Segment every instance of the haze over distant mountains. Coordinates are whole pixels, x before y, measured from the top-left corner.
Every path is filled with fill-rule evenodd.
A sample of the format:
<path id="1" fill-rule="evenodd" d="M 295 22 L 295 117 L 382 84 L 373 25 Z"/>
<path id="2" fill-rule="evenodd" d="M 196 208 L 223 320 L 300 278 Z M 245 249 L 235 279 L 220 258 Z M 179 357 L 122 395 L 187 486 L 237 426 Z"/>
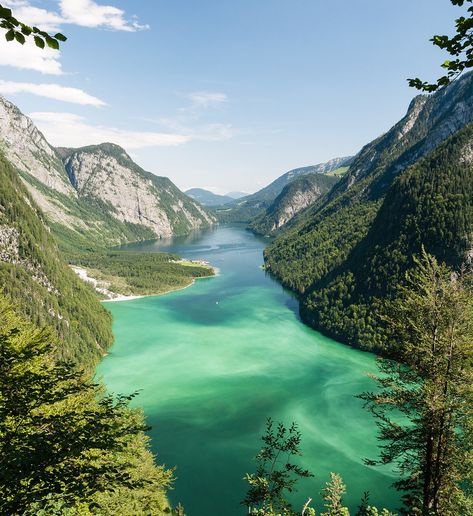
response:
<path id="1" fill-rule="evenodd" d="M 249 194 L 242 192 L 237 191 L 231 192 L 224 195 L 216 194 L 207 189 L 195 187 L 185 191 L 186 195 L 197 201 L 201 204 L 205 206 L 213 206 L 224 205 L 238 199 L 248 196 Z"/>
<path id="2" fill-rule="evenodd" d="M 185 191 L 186 195 L 197 201 L 201 204 L 205 206 L 213 206 L 222 205 L 233 201 L 235 198 L 225 195 L 221 195 L 215 194 L 208 190 L 200 188 L 192 188 Z"/>
<path id="3" fill-rule="evenodd" d="M 248 196 L 250 194 L 246 192 L 237 191 L 233 191 L 226 194 L 224 195 L 233 199 L 237 199 Z"/>

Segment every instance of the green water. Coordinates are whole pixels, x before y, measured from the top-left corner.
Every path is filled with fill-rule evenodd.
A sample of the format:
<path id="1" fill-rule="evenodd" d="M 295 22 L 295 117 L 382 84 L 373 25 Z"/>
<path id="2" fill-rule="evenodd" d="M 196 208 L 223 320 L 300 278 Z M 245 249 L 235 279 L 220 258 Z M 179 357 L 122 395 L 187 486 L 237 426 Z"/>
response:
<path id="1" fill-rule="evenodd" d="M 396 493 L 389 487 L 395 478 L 390 469 L 379 470 L 363 465 L 363 458 L 376 456 L 375 424 L 353 395 L 374 387 L 365 374 L 376 369 L 373 355 L 357 351 L 314 332 L 299 321 L 296 301 L 260 268 L 265 243 L 243 229 L 232 227 L 222 227 L 186 238 L 134 245 L 134 249 L 150 251 L 174 251 L 185 258 L 205 258 L 221 270 L 218 277 L 200 280 L 190 288 L 163 296 L 107 304 L 114 317 L 115 345 L 97 370 L 110 390 L 116 393 L 127 393 L 143 389 L 135 404 L 144 408 L 151 431 L 153 446 L 160 462 L 177 466 L 177 480 L 171 498 L 174 503 L 181 501 L 190 516 L 236 515 L 247 513 L 239 504 L 246 487 L 242 479 L 245 472 L 255 470 L 251 460 L 260 447 L 259 439 L 267 417 L 287 422 L 296 421 L 302 430 L 303 465 L 314 472 L 315 478 L 302 482 L 292 500 L 301 506 L 310 495 L 320 505 L 319 493 L 331 470 L 341 473 L 348 485 L 347 504 L 355 509 L 364 490 L 372 492 L 372 502 L 394 509 L 398 504 Z"/>

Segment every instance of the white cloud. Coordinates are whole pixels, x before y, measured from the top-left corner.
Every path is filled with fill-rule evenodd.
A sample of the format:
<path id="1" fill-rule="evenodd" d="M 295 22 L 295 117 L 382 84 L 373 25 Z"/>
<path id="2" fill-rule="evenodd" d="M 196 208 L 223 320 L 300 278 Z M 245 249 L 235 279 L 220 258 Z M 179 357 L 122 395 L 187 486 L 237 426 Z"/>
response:
<path id="1" fill-rule="evenodd" d="M 174 132 L 188 135 L 192 140 L 207 141 L 221 141 L 230 139 L 241 132 L 234 128 L 231 124 L 219 122 L 203 122 L 204 114 L 204 110 L 210 107 L 218 107 L 228 102 L 228 96 L 223 92 L 200 91 L 187 94 L 186 98 L 192 102 L 189 106 L 179 108 L 177 116 L 171 117 L 162 117 L 156 120 L 148 118 L 143 120 L 156 124 Z"/>
<path id="2" fill-rule="evenodd" d="M 46 112 L 36 112 L 29 115 L 41 130 L 52 145 L 57 146 L 75 147 L 108 142 L 115 143 L 127 149 L 138 149 L 148 147 L 175 146 L 183 144 L 191 140 L 191 137 L 185 135 L 154 132 L 122 130 L 117 128 L 91 125 L 81 116 L 70 113 Z"/>
<path id="3" fill-rule="evenodd" d="M 149 28 L 149 26 L 138 23 L 136 17 L 132 15 L 131 19 L 127 19 L 125 11 L 112 5 L 102 5 L 92 0 L 58 0 L 60 12 L 55 12 L 33 6 L 29 0 L 3 0 L 3 5 L 12 9 L 15 17 L 28 24 L 37 26 L 41 29 L 50 32 L 58 31 L 61 24 L 72 24 L 86 27 L 97 28 L 97 27 L 115 30 L 132 32 Z"/>
<path id="4" fill-rule="evenodd" d="M 59 0 L 60 13 L 33 6 L 29 0 L 3 0 L 1 4 L 12 9 L 13 15 L 25 23 L 36 26 L 43 30 L 53 33 L 61 31 L 61 25 L 70 24 L 94 28 L 102 28 L 111 30 L 133 32 L 149 28 L 148 26 L 139 24 L 134 16 L 127 20 L 124 10 L 110 5 L 101 5 L 92 0 Z M 61 55 L 59 51 L 48 48 L 38 49 L 30 37 L 23 46 L 15 42 L 7 43 L 5 39 L 0 33 L 0 64 L 17 68 L 37 71 L 44 74 L 59 75 L 63 74 L 60 59 Z"/>
<path id="5" fill-rule="evenodd" d="M 206 124 L 198 128 L 192 130 L 191 133 L 194 139 L 204 141 L 218 141 L 227 140 L 237 135 L 239 131 L 230 124 L 226 123 L 213 123 L 211 124 Z"/>
<path id="6" fill-rule="evenodd" d="M 99 27 L 122 31 L 132 32 L 149 28 L 149 26 L 139 24 L 135 18 L 128 20 L 125 17 L 125 13 L 122 9 L 109 5 L 100 5 L 91 0 L 61 0 L 59 2 L 61 13 L 65 23 L 74 24 L 87 27 Z"/>
<path id="7" fill-rule="evenodd" d="M 90 105 L 98 107 L 106 105 L 103 101 L 87 93 L 80 89 L 69 87 L 65 87 L 58 84 L 39 84 L 19 82 L 7 81 L 0 80 L 0 93 L 7 95 L 11 95 L 21 93 L 28 93 L 57 100 L 83 105 Z"/>
<path id="8" fill-rule="evenodd" d="M 143 120 L 159 125 L 177 133 L 185 134 L 193 140 L 206 141 L 218 141 L 227 140 L 233 137 L 240 132 L 228 123 L 215 123 L 199 124 L 195 119 L 189 120 L 181 116 L 180 117 L 170 118 L 162 118 L 155 120 L 148 118 L 143 118 Z"/>
<path id="9" fill-rule="evenodd" d="M 57 13 L 33 6 L 26 0 L 11 0 L 3 1 L 4 6 L 11 8 L 13 11 L 14 16 L 24 23 L 31 26 L 36 26 L 45 31 L 50 32 L 55 32 L 59 31 L 59 25 L 63 22 L 63 18 Z"/>
<path id="10" fill-rule="evenodd" d="M 217 106 L 228 102 L 228 98 L 227 95 L 221 92 L 216 92 L 203 91 L 199 92 L 194 92 L 189 95 L 189 99 L 190 99 L 194 107 L 202 107 L 204 108 Z"/>
<path id="11" fill-rule="evenodd" d="M 28 39 L 23 46 L 15 42 L 7 42 L 2 34 L 0 34 L 0 65 L 12 66 L 16 68 L 33 70 L 43 74 L 58 75 L 62 75 L 63 73 L 60 61 L 60 51 L 49 49 L 50 48 L 41 49 L 35 46 L 33 42 Z"/>

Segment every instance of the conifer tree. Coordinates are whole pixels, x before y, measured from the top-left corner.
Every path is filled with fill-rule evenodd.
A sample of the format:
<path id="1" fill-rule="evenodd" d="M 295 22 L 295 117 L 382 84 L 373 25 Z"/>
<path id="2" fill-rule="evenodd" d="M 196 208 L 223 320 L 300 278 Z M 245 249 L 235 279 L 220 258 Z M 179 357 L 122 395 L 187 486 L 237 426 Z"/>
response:
<path id="1" fill-rule="evenodd" d="M 407 285 L 399 288 L 399 297 L 387 304 L 381 318 L 387 329 L 394 359 L 378 359 L 380 375 L 375 378 L 380 390 L 365 393 L 360 396 L 377 419 L 381 451 L 379 459 L 367 463 L 396 464 L 402 476 L 395 484 L 396 488 L 404 493 L 404 501 L 410 514 L 451 516 L 473 514 L 473 294 L 471 286 L 472 273 L 465 269 L 456 274 L 424 251 L 421 259 L 416 260 L 416 267 L 407 274 Z"/>

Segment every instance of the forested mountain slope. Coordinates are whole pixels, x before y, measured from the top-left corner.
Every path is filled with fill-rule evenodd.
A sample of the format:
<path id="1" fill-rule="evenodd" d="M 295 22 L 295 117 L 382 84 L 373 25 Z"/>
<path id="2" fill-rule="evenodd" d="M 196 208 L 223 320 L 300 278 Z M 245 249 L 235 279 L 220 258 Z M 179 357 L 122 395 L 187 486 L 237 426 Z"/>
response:
<path id="1" fill-rule="evenodd" d="M 42 214 L 35 204 L 17 173 L 4 157 L 0 155 L 0 283 L 2 292 L 17 306 L 22 314 L 37 326 L 50 325 L 62 342 L 58 350 L 60 358 L 72 360 L 87 368 L 91 368 L 98 362 L 112 342 L 111 317 L 98 301 L 94 292 L 75 275 L 62 259 L 54 239 L 45 225 Z"/>
<path id="2" fill-rule="evenodd" d="M 270 206 L 276 198 L 288 184 L 300 177 L 309 174 L 330 174 L 343 168 L 348 166 L 352 161 L 354 157 L 341 157 L 332 159 L 327 162 L 305 167 L 294 169 L 287 172 L 262 189 L 252 194 L 237 200 L 221 207 L 216 210 L 217 217 L 224 222 L 248 222 L 252 219 L 263 214 Z"/>
<path id="3" fill-rule="evenodd" d="M 383 347 L 382 336 L 372 322 L 373 309 L 377 299 L 391 298 L 395 293 L 397 286 L 403 282 L 406 270 L 413 266 L 413 255 L 420 255 L 423 248 L 438 259 L 457 269 L 464 263 L 472 258 L 473 242 L 473 124 L 469 124 L 450 138 L 428 156 L 409 168 L 394 182 L 365 238 L 359 242 L 343 265 L 321 281 L 315 283 L 303 300 L 301 313 L 306 321 L 337 338 L 366 349 L 379 349 Z"/>
<path id="4" fill-rule="evenodd" d="M 197 203 L 181 192 L 169 179 L 146 172 L 133 162 L 123 149 L 113 144 L 104 144 L 76 149 L 53 149 L 29 118 L 25 116 L 11 103 L 0 96 L 0 148 L 8 160 L 17 168 L 34 199 L 46 215 L 53 230 L 59 238 L 64 247 L 105 246 L 130 241 L 182 234 L 194 229 L 207 226 L 215 222 L 215 218 Z"/>
<path id="5" fill-rule="evenodd" d="M 348 172 L 330 192 L 300 215 L 299 220 L 269 246 L 265 253 L 266 265 L 285 285 L 303 294 L 329 273 L 342 264 L 352 250 L 366 235 L 388 190 L 394 179 L 410 166 L 430 152 L 451 135 L 473 120 L 473 76 L 470 72 L 448 87 L 431 96 L 418 96 L 412 102 L 405 117 L 385 134 L 364 147 L 354 160 Z"/>
<path id="6" fill-rule="evenodd" d="M 250 222 L 249 228 L 256 233 L 264 235 L 270 235 L 275 233 L 296 216 L 300 212 L 314 202 L 320 197 L 328 192 L 339 179 L 339 176 L 330 176 L 317 173 L 312 173 L 298 177 L 284 187 L 282 191 L 265 211 Z"/>

